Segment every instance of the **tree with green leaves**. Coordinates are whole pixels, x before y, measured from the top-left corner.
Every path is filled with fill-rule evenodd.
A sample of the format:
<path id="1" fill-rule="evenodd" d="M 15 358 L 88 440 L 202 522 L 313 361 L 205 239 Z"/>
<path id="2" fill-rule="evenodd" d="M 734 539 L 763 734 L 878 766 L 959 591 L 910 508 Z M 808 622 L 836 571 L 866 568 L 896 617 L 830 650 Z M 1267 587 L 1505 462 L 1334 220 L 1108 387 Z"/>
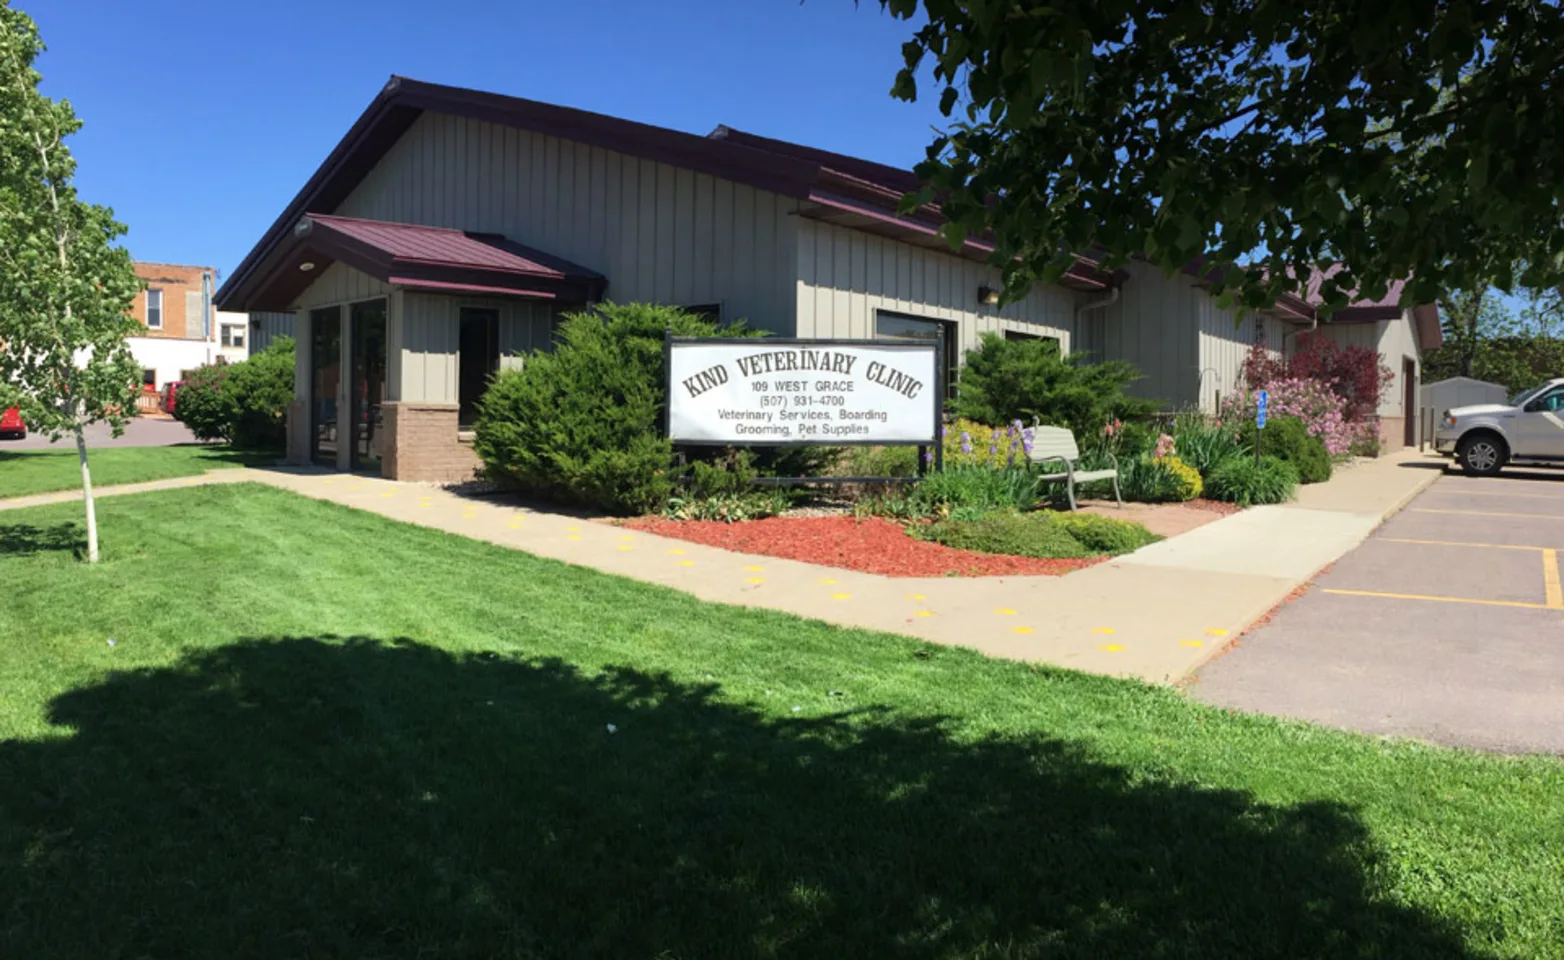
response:
<path id="1" fill-rule="evenodd" d="M 1353 291 L 1378 299 L 1393 281 L 1410 277 L 1403 303 L 1429 303 L 1443 290 L 1550 288 L 1564 281 L 1564 134 L 1564 14 L 1556 2 L 1453 0 L 1438 4 L 1350 3 L 1328 0 L 881 0 L 897 18 L 927 17 L 908 42 L 892 94 L 911 101 L 931 76 L 948 123 L 916 169 L 929 186 L 905 201 L 906 209 L 938 201 L 952 242 L 973 234 L 990 234 L 1012 298 L 1036 282 L 1056 282 L 1078 253 L 1114 267 L 1141 256 L 1170 271 L 1201 263 L 1226 301 L 1258 308 L 1295 289 L 1312 268 L 1340 260 L 1348 267 L 1323 285 L 1328 308 L 1341 307 Z"/>
<path id="2" fill-rule="evenodd" d="M 36 25 L 27 15 L 0 0 L 0 407 L 18 406 L 28 426 L 53 438 L 74 435 L 81 469 L 90 561 L 98 560 L 97 529 L 84 429 L 91 422 L 108 421 L 117 435 L 133 411 L 139 370 L 125 341 L 138 327 L 127 311 L 140 284 L 127 252 L 113 243 L 125 230 L 106 208 L 81 201 L 73 185 L 75 164 L 64 140 L 81 127 L 69 103 L 42 96 L 33 63 L 43 47 Z"/>
<path id="3" fill-rule="evenodd" d="M 1564 375 L 1564 340 L 1556 336 L 1558 297 L 1553 292 L 1528 298 L 1519 315 L 1494 292 L 1457 291 L 1440 298 L 1439 305 L 1443 327 L 1443 345 L 1424 354 L 1423 378 L 1426 383 L 1461 375 L 1504 385 L 1512 393 L 1532 387 L 1543 380 Z"/>

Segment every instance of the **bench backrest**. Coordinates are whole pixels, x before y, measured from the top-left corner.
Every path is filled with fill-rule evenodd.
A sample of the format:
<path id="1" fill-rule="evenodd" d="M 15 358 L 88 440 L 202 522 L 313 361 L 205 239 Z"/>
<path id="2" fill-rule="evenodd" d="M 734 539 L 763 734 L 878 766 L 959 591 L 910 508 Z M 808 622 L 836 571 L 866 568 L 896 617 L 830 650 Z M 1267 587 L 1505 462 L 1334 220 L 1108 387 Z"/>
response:
<path id="1" fill-rule="evenodd" d="M 1067 428 L 1051 426 L 1034 426 L 1030 457 L 1033 462 L 1039 462 L 1045 459 L 1062 457 L 1072 463 L 1078 460 L 1080 455 L 1077 443 L 1071 431 Z"/>

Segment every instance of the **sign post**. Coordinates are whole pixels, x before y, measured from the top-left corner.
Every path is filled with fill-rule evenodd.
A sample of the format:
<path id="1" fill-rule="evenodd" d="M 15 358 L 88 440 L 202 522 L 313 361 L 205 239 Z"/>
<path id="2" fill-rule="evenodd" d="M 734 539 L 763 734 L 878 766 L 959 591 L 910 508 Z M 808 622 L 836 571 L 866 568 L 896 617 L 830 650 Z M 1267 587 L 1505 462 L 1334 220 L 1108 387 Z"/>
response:
<path id="1" fill-rule="evenodd" d="M 1263 389 L 1258 392 L 1257 399 L 1256 428 L 1257 427 L 1255 448 L 1256 454 L 1256 466 L 1259 467 L 1261 462 L 1261 451 L 1263 432 L 1267 422 L 1268 402 L 1268 391 Z"/>
<path id="2" fill-rule="evenodd" d="M 852 340 L 753 339 L 668 337 L 665 348 L 667 373 L 667 435 L 676 444 L 726 446 L 781 446 L 908 445 L 932 449 L 935 467 L 941 466 L 941 415 L 943 406 L 940 344 Z"/>

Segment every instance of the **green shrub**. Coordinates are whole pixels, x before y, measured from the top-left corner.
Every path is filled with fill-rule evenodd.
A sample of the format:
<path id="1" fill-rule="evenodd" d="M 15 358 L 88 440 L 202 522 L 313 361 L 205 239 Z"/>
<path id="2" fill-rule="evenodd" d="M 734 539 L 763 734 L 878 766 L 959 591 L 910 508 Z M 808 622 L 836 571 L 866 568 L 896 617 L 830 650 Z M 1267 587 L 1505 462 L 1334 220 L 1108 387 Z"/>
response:
<path id="1" fill-rule="evenodd" d="M 963 507 L 986 509 L 1030 509 L 1038 503 L 1040 481 L 1038 475 L 1025 467 L 994 469 L 983 467 L 955 467 L 927 474 L 912 490 L 910 498 L 923 515 L 941 515 Z"/>
<path id="2" fill-rule="evenodd" d="M 972 519 L 953 517 L 932 524 L 913 526 L 908 532 L 916 538 L 940 543 L 955 548 L 979 552 L 1043 558 L 1077 558 L 1127 552 L 1159 539 L 1138 524 L 1087 515 L 1037 512 L 992 511 Z"/>
<path id="3" fill-rule="evenodd" d="M 473 446 L 491 476 L 550 499 L 589 506 L 616 513 L 644 513 L 662 508 L 674 490 L 673 451 L 660 426 L 664 401 L 664 334 L 667 329 L 679 336 L 750 336 L 739 326 L 720 329 L 711 321 L 668 306 L 605 303 L 591 311 L 565 315 L 555 351 L 531 355 L 522 369 L 498 373 L 480 404 Z"/>
<path id="4" fill-rule="evenodd" d="M 1175 446 L 1179 459 L 1196 469 L 1204 479 L 1218 463 L 1242 454 L 1243 448 L 1233 430 L 1218 426 L 1197 423 L 1181 426 L 1176 422 L 1174 436 Z"/>
<path id="5" fill-rule="evenodd" d="M 1141 376 L 1133 366 L 1123 361 L 1088 364 L 1083 353 L 1061 358 L 1056 344 L 1041 339 L 1008 341 L 993 333 L 984 333 L 979 347 L 967 353 L 957 395 L 951 403 L 952 412 L 960 418 L 1003 429 L 1017 420 L 1029 426 L 1033 421 L 1070 428 L 1083 445 L 1100 435 L 1104 425 L 1115 420 L 1127 420 L 1152 414 L 1159 406 L 1156 402 L 1124 395 L 1124 388 Z"/>
<path id="6" fill-rule="evenodd" d="M 1161 460 L 1148 456 L 1118 460 L 1119 482 L 1120 492 L 1123 499 L 1133 502 L 1150 503 L 1170 502 L 1180 500 L 1180 478 Z M 1104 491 L 1111 491 L 1111 485 L 1107 480 L 1087 485 L 1095 496 Z"/>
<path id="7" fill-rule="evenodd" d="M 1061 513 L 1054 515 L 1054 519 L 1088 550 L 1094 553 L 1117 555 L 1134 551 L 1162 539 L 1140 524 L 1087 513 Z"/>
<path id="8" fill-rule="evenodd" d="M 1299 482 L 1298 473 L 1292 465 L 1275 457 L 1267 456 L 1257 465 L 1251 455 L 1240 455 L 1223 462 L 1212 470 L 1206 484 L 1206 494 L 1211 498 L 1235 503 L 1241 506 L 1281 503 L 1292 498 Z"/>
<path id="9" fill-rule="evenodd" d="M 1157 459 L 1172 480 L 1174 499 L 1180 502 L 1191 500 L 1200 496 L 1203 491 L 1203 479 L 1198 470 L 1185 462 L 1178 456 L 1167 456 Z"/>
<path id="10" fill-rule="evenodd" d="M 943 460 L 946 470 L 955 467 L 984 467 L 1000 469 L 1029 463 L 1027 431 L 1018 421 L 997 427 L 971 420 L 958 418 L 944 428 L 943 447 Z"/>
<path id="11" fill-rule="evenodd" d="M 222 440 L 240 448 L 260 450 L 280 450 L 285 446 L 287 408 L 293 397 L 294 375 L 294 342 L 292 338 L 278 337 L 265 349 L 247 360 L 232 364 L 203 366 L 189 375 L 176 393 L 175 417 L 187 425 L 198 438 L 205 440 Z"/>
<path id="12" fill-rule="evenodd" d="M 836 475 L 859 477 L 912 477 L 918 473 L 918 452 L 915 446 L 853 446 L 839 459 L 835 469 Z"/>
<path id="13" fill-rule="evenodd" d="M 226 365 L 206 365 L 190 372 L 181 383 L 175 397 L 174 417 L 186 425 L 197 438 L 205 441 L 228 440 L 235 417 L 232 401 L 225 388 L 230 368 Z"/>
<path id="14" fill-rule="evenodd" d="M 1261 438 L 1261 451 L 1263 455 L 1273 456 L 1292 465 L 1298 474 L 1300 482 L 1306 484 L 1324 482 L 1330 478 L 1332 471 L 1331 459 L 1322 439 L 1308 433 L 1307 425 L 1301 418 L 1281 416 L 1269 420 Z M 1253 420 L 1247 420 L 1240 429 L 1240 442 L 1252 457 L 1258 432 Z"/>

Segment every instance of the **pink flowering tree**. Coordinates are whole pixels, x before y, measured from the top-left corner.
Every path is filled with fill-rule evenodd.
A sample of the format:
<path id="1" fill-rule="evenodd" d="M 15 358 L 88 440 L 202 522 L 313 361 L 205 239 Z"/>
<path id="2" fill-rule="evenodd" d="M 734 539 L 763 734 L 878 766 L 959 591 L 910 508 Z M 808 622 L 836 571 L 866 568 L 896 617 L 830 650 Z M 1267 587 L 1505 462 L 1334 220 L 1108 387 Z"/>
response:
<path id="1" fill-rule="evenodd" d="M 1345 401 L 1319 380 L 1296 378 L 1272 380 L 1268 386 L 1268 415 L 1272 417 L 1291 416 L 1303 421 L 1311 435 L 1318 436 L 1323 442 L 1328 453 L 1334 457 L 1346 456 L 1361 433 L 1359 426 L 1348 421 L 1345 414 Z M 1246 389 L 1223 399 L 1222 416 L 1224 421 L 1235 422 L 1253 419 L 1256 413 L 1258 390 Z"/>

